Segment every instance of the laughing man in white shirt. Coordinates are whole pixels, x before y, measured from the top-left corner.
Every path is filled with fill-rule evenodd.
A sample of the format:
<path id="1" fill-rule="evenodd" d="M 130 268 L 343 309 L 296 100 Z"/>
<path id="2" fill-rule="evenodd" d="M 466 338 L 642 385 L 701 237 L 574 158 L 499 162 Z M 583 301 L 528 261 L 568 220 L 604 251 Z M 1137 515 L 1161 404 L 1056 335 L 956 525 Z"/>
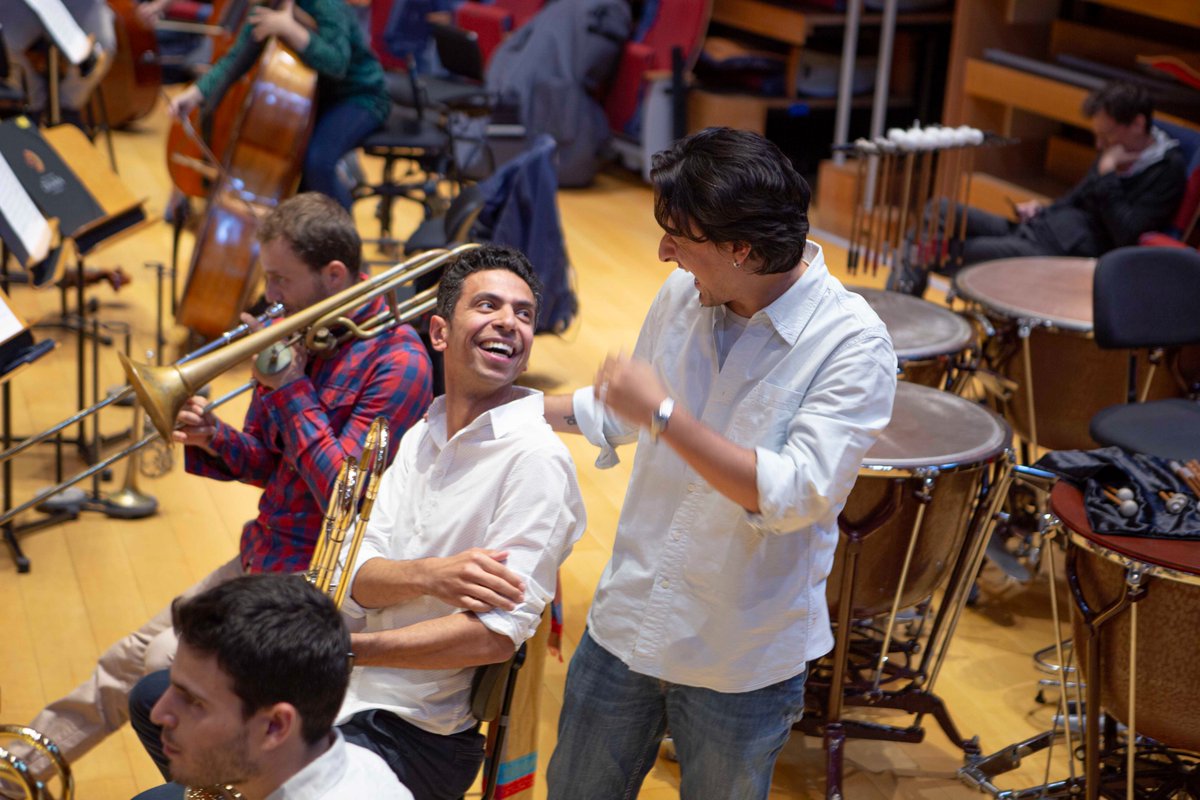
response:
<path id="1" fill-rule="evenodd" d="M 568 450 L 545 421 L 542 393 L 513 385 L 528 363 L 539 296 L 539 284 L 526 258 L 514 249 L 492 246 L 468 252 L 446 270 L 440 284 L 437 309 L 430 325 L 431 344 L 444 355 L 446 393 L 431 405 L 427 419 L 408 430 L 384 478 L 356 565 L 347 613 L 365 615 L 365 630 L 351 637 L 356 664 L 339 725 L 347 740 L 380 753 L 418 800 L 458 798 L 469 788 L 483 759 L 482 739 L 469 709 L 469 691 L 475 667 L 506 660 L 535 632 L 544 608 L 554 595 L 556 572 L 585 527 L 585 513 Z M 443 580 L 443 568 L 467 557 L 475 559 L 465 597 L 457 582 Z M 515 596 L 507 594 L 514 581 L 520 587 Z"/>
<path id="2" fill-rule="evenodd" d="M 669 727 L 681 763 L 681 796 L 689 800 L 766 798 L 776 757 L 802 711 L 806 663 L 831 649 L 833 642 L 824 591 L 838 538 L 836 521 L 866 452 L 890 419 L 897 363 L 885 327 L 867 304 L 829 275 L 819 246 L 807 241 L 809 188 L 776 146 L 754 133 L 709 128 L 654 157 L 655 216 L 664 230 L 659 259 L 677 263 L 648 312 L 632 357 L 608 357 L 591 388 L 546 400 L 547 418 L 556 430 L 582 433 L 602 450 L 596 466 L 616 464 L 615 444 L 639 442 L 610 562 L 600 580 L 583 639 L 570 664 L 556 749 L 548 770 L 550 800 L 603 800 L 635 796 Z"/>

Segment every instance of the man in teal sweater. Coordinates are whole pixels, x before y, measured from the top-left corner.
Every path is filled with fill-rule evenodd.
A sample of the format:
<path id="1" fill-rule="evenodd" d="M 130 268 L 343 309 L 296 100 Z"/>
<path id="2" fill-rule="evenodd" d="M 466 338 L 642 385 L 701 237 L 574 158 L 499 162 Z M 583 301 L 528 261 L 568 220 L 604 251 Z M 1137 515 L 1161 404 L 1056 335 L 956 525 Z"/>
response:
<path id="1" fill-rule="evenodd" d="M 305 157 L 301 189 L 328 194 L 349 209 L 352 200 L 349 189 L 337 179 L 336 166 L 342 156 L 359 146 L 366 137 L 384 124 L 390 109 L 390 99 L 386 93 L 382 66 L 363 40 L 361 30 L 344 0 L 284 0 L 275 10 L 264 4 L 252 8 L 234 46 L 201 78 L 171 101 L 171 113 L 182 117 L 202 103 L 215 104 L 227 88 L 253 65 L 259 44 L 273 35 L 293 49 L 302 61 L 318 73 L 317 119 Z M 316 25 L 311 28 L 299 20 L 296 11 L 306 13 Z"/>

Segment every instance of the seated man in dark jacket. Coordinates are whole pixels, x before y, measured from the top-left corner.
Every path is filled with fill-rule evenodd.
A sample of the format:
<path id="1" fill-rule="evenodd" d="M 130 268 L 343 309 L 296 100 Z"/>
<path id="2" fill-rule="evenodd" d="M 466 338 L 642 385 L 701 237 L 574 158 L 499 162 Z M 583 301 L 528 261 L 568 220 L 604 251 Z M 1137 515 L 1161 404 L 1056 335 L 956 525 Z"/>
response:
<path id="1" fill-rule="evenodd" d="M 1140 234 L 1167 225 L 1182 199 L 1186 183 L 1185 166 L 1176 141 L 1152 125 L 1152 101 L 1144 87 L 1115 81 L 1089 94 L 1082 108 L 1090 120 L 1099 154 L 1086 176 L 1067 194 L 1048 206 L 1034 200 L 1015 205 L 1018 222 L 972 208 L 959 208 L 958 214 L 966 213 L 966 228 L 961 261 L 951 260 L 950 270 L 991 259 L 1031 256 L 1072 256 L 1095 257 L 1118 247 L 1136 244 Z M 920 295 L 924 292 L 928 275 L 906 257 L 889 278 L 888 288 Z"/>

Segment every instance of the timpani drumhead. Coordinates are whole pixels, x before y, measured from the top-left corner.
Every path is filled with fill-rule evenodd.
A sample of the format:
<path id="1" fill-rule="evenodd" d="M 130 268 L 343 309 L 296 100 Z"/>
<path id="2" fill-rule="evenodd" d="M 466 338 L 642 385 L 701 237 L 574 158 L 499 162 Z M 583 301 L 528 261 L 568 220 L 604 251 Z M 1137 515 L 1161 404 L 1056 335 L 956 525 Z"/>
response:
<path id="1" fill-rule="evenodd" d="M 900 362 L 930 358 L 958 353 L 970 345 L 973 338 L 973 331 L 969 323 L 960 315 L 926 300 L 897 292 L 860 287 L 846 287 L 851 291 L 860 294 L 883 321 L 891 337 L 896 355 Z"/>
<path id="2" fill-rule="evenodd" d="M 921 467 L 947 467 L 981 463 L 996 457 L 1010 445 L 1012 435 L 1009 426 L 996 414 L 983 406 L 950 393 L 911 383 L 898 382 L 891 421 L 864 458 L 864 466 L 909 469 Z"/>
<path id="3" fill-rule="evenodd" d="M 890 467 L 899 469 L 940 468 L 928 487 L 922 477 L 868 470 L 861 473 L 838 520 L 844 530 L 857 530 L 866 523 L 876 528 L 862 541 L 852 592 L 853 618 L 873 617 L 886 612 L 897 599 L 901 608 L 921 602 L 946 583 L 961 554 L 987 463 L 1009 448 L 1011 429 L 994 413 L 957 395 L 904 381 L 899 382 L 891 421 L 864 460 L 864 467 Z M 827 586 L 827 598 L 835 615 L 839 603 L 846 538 L 842 537 Z M 900 572 L 915 530 L 917 536 L 904 586 L 900 586 Z M 883 522 L 874 523 L 883 508 L 891 508 Z M 924 505 L 918 497 L 929 490 L 931 501 Z"/>
<path id="4" fill-rule="evenodd" d="M 957 293 L 986 307 L 996 313 L 1010 318 L 1036 320 L 1068 331 L 1089 332 L 1093 329 L 1092 293 L 1095 259 L 1066 257 L 1027 257 L 992 260 L 969 266 L 958 273 L 954 282 Z"/>

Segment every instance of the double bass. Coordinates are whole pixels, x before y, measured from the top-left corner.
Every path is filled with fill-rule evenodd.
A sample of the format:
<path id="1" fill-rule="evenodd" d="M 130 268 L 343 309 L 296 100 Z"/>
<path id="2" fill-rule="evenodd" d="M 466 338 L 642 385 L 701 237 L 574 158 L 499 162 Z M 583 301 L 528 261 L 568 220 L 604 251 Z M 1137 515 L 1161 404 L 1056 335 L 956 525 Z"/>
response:
<path id="1" fill-rule="evenodd" d="M 107 0 L 114 14 L 114 26 L 117 44 L 110 69 L 100 84 L 103 95 L 108 125 L 113 128 L 123 127 L 146 116 L 153 110 L 161 92 L 162 80 L 162 68 L 154 26 L 146 23 L 137 12 L 136 0 Z"/>
<path id="2" fill-rule="evenodd" d="M 265 42 L 254 66 L 248 72 L 244 95 L 234 107 L 222 164 L 208 194 L 208 207 L 195 239 L 189 274 L 177 312 L 177 322 L 206 337 L 214 337 L 233 326 L 259 283 L 258 245 L 256 233 L 260 219 L 296 190 L 315 117 L 317 75 L 290 47 L 273 37 Z M 217 91 L 213 97 L 225 96 L 226 92 Z"/>

